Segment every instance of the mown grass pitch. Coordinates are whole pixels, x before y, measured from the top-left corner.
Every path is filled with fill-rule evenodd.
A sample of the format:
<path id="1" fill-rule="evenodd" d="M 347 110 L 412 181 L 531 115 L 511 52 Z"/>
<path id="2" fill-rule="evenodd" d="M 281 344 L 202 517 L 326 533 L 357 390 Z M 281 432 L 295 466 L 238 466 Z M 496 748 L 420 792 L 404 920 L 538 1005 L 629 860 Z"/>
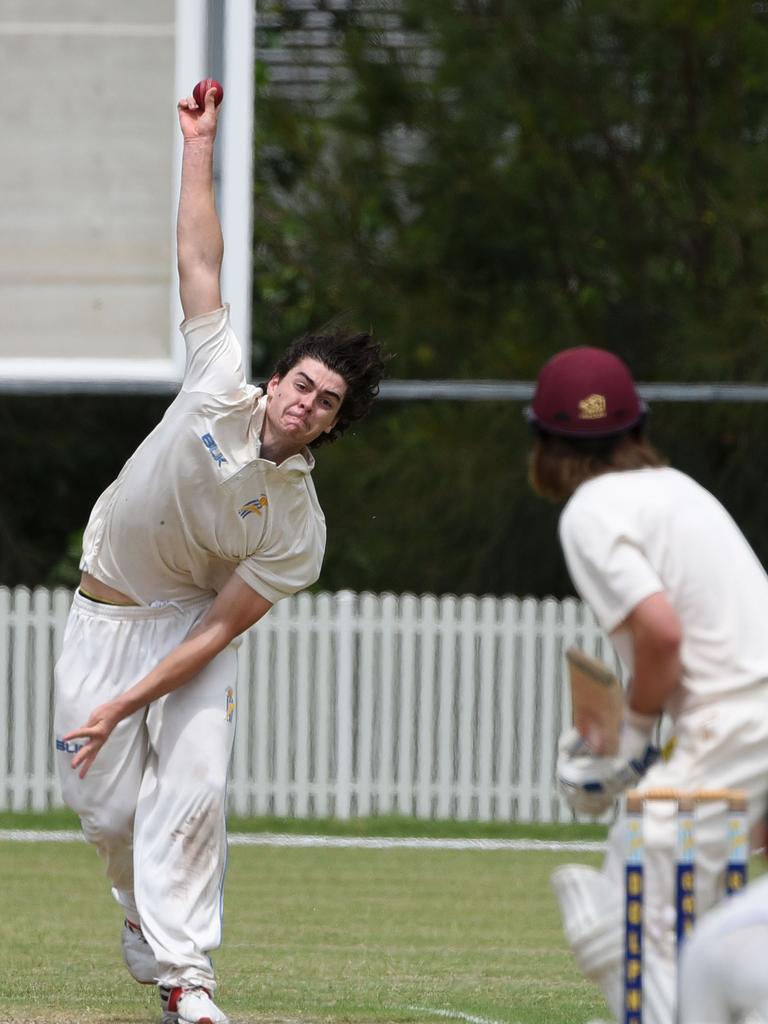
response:
<path id="1" fill-rule="evenodd" d="M 596 989 L 582 980 L 566 948 L 547 878 L 554 867 L 569 860 L 597 863 L 599 854 L 548 852 L 232 847 L 225 891 L 224 945 L 216 957 L 220 1003 L 234 1022 L 424 1022 L 474 1018 L 506 1024 L 579 1024 L 607 1013 Z M 95 851 L 83 844 L 1 842 L 0 847 L 0 944 L 4 959 L 0 975 L 0 1022 L 47 1022 L 51 1024 L 135 1024 L 160 1021 L 155 991 L 136 985 L 125 972 L 119 953 L 120 911 L 112 900 Z"/>

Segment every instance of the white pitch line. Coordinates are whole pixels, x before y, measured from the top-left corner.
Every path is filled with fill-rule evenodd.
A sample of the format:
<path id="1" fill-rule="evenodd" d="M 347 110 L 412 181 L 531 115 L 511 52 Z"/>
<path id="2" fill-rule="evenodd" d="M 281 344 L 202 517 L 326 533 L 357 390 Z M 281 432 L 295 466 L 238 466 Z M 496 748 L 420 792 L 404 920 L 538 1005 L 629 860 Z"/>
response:
<path id="1" fill-rule="evenodd" d="M 67 843 L 85 841 L 81 831 L 65 830 L 19 830 L 7 829 L 0 831 L 0 840 L 11 842 L 54 842 Z"/>
<path id="2" fill-rule="evenodd" d="M 467 1014 L 461 1011 L 457 1011 L 445 1009 L 411 1005 L 406 1007 L 406 1009 L 413 1011 L 443 1018 L 455 1019 L 464 1021 L 468 1024 L 508 1024 L 508 1022 L 501 1022 L 479 1016 Z"/>
<path id="3" fill-rule="evenodd" d="M 601 851 L 606 849 L 605 842 L 575 841 L 556 842 L 532 839 L 494 839 L 402 837 L 358 837 L 336 836 L 261 834 L 231 834 L 230 845 L 257 846 L 358 848 L 369 849 L 426 849 L 467 851 L 472 850 L 494 851 L 511 850 L 525 851 L 544 850 L 555 850 Z"/>
<path id="4" fill-rule="evenodd" d="M 606 842 L 577 840 L 571 841 L 550 841 L 531 839 L 474 839 L 383 837 L 360 837 L 258 833 L 233 833 L 227 838 L 230 846 L 255 846 L 308 848 L 421 849 L 472 851 L 554 851 L 601 852 L 606 850 Z M 17 842 L 56 842 L 67 843 L 84 841 L 82 833 L 74 830 L 26 830 L 0 829 L 0 841 Z"/>

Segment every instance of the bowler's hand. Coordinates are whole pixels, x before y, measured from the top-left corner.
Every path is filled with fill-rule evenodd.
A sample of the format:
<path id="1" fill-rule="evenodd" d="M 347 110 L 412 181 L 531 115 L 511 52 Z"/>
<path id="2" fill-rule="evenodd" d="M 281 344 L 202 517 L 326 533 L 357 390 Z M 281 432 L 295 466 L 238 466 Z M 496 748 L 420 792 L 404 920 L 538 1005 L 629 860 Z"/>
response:
<path id="1" fill-rule="evenodd" d="M 216 135 L 218 115 L 218 108 L 214 101 L 215 89 L 209 89 L 206 95 L 204 107 L 199 107 L 192 96 L 180 99 L 177 106 L 181 129 L 185 141 L 213 141 Z"/>
<path id="2" fill-rule="evenodd" d="M 71 764 L 72 769 L 80 768 L 79 777 L 84 778 L 96 757 L 104 745 L 111 733 L 123 716 L 116 701 L 110 701 L 96 708 L 91 714 L 86 724 L 62 736 L 65 741 L 87 738 L 87 742 L 77 752 L 72 759 Z"/>

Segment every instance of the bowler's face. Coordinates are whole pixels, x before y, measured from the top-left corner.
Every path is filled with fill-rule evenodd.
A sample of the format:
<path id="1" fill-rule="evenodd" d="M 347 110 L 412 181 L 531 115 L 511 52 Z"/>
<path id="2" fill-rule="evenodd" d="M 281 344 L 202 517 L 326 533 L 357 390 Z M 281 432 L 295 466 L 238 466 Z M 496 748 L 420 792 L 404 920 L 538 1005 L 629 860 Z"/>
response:
<path id="1" fill-rule="evenodd" d="M 282 378 L 273 375 L 266 388 L 270 399 L 266 415 L 273 430 L 298 450 L 335 426 L 347 389 L 346 383 L 340 375 L 318 360 L 306 357 L 291 368 Z"/>

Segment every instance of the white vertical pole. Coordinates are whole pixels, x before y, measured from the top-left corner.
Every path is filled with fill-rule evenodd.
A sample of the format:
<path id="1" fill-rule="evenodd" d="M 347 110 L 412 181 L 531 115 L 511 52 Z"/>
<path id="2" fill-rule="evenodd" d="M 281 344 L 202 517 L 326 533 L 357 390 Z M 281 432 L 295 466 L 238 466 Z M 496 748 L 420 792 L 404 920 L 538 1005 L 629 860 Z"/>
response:
<path id="1" fill-rule="evenodd" d="M 432 815 L 432 790 L 434 693 L 435 679 L 437 619 L 437 599 L 432 595 L 424 595 L 421 600 L 421 662 L 419 668 L 419 709 L 416 817 L 428 820 Z"/>
<path id="2" fill-rule="evenodd" d="M 577 642 L 579 602 L 572 598 L 567 598 L 561 602 L 563 652 Z M 566 676 L 565 661 L 563 656 L 557 666 L 559 682 L 560 702 L 560 727 L 561 731 L 571 725 L 572 719 L 572 713 L 570 691 Z M 558 789 L 554 787 L 556 800 L 558 805 L 558 820 L 573 820 L 573 812 Z"/>
<path id="3" fill-rule="evenodd" d="M 400 702 L 398 735 L 397 806 L 398 814 L 410 816 L 414 812 L 413 759 L 413 745 L 416 705 L 414 700 L 415 648 L 415 631 L 417 627 L 417 614 L 418 602 L 413 594 L 405 594 L 400 601 L 401 640 L 400 683 Z"/>
<path id="4" fill-rule="evenodd" d="M 375 707 L 374 696 L 375 671 L 374 666 L 374 652 L 377 634 L 378 612 L 378 598 L 370 593 L 364 593 L 360 599 L 360 659 L 358 721 L 357 812 L 360 817 L 374 814 L 375 804 L 372 798 L 372 763 Z"/>
<path id="5" fill-rule="evenodd" d="M 171 230 L 170 307 L 171 355 L 180 380 L 185 364 L 185 349 L 184 340 L 178 328 L 183 316 L 179 295 L 176 249 L 176 215 L 180 186 L 183 145 L 175 105 L 180 98 L 189 96 L 196 82 L 206 76 L 207 42 L 207 0 L 176 0 L 175 15 L 175 44 L 174 97 L 169 98 L 169 129 L 172 133 L 173 145 L 171 204 Z"/>
<path id="6" fill-rule="evenodd" d="M 437 818 L 447 819 L 454 815 L 453 798 L 454 793 L 453 774 L 453 749 L 452 740 L 454 685 L 455 677 L 456 597 L 447 594 L 440 601 L 440 660 L 438 726 L 438 773 Z"/>
<path id="7" fill-rule="evenodd" d="M 494 699 L 495 677 L 496 620 L 497 599 L 485 596 L 480 603 L 480 658 L 477 741 L 478 781 L 478 795 L 477 816 L 479 820 L 491 820 L 495 815 L 493 766 L 497 761 L 494 743 Z"/>
<path id="8" fill-rule="evenodd" d="M 8 806 L 7 781 L 8 783 L 7 767 L 12 718 L 8 713 L 10 698 L 9 686 L 10 678 L 9 651 L 11 647 L 12 628 L 11 623 L 11 592 L 5 587 L 0 587 L 0 809 L 5 810 Z"/>
<path id="9" fill-rule="evenodd" d="M 50 623 L 50 597 L 47 588 L 35 588 L 32 598 L 32 616 L 34 659 L 34 679 L 28 679 L 33 690 L 32 709 L 33 716 L 32 725 L 30 766 L 31 770 L 30 789 L 30 806 L 32 810 L 42 811 L 47 809 L 46 788 L 48 755 L 51 743 L 50 702 L 50 687 L 52 676 L 49 639 Z"/>
<path id="10" fill-rule="evenodd" d="M 516 673 L 515 668 L 515 655 L 519 608 L 519 600 L 511 597 L 503 599 L 501 613 L 501 642 L 499 676 L 500 727 L 499 732 L 499 771 L 497 811 L 498 818 L 506 819 L 512 818 L 514 722 L 515 690 Z"/>
<path id="11" fill-rule="evenodd" d="M 314 720 L 315 730 L 315 789 L 317 795 L 314 806 L 314 815 L 323 817 L 332 815 L 333 809 L 333 794 L 329 779 L 330 730 L 331 724 L 331 678 L 332 672 L 330 636 L 332 625 L 331 594 L 320 594 L 316 600 L 318 635 L 316 665 L 316 712 Z"/>
<path id="12" fill-rule="evenodd" d="M 223 125 L 221 163 L 221 218 L 225 247 L 225 256 L 222 271 L 222 289 L 224 301 L 230 303 L 232 325 L 243 349 L 245 372 L 249 376 L 251 337 L 252 190 L 253 160 L 254 65 L 256 16 L 255 0 L 227 0 L 225 5 L 224 36 L 224 102 L 222 107 Z"/>
<path id="13" fill-rule="evenodd" d="M 556 819 L 553 795 L 553 780 L 555 776 L 555 741 L 557 728 L 555 711 L 559 700 L 557 686 L 558 682 L 557 661 L 563 658 L 559 643 L 558 622 L 559 602 L 549 598 L 540 603 L 541 615 L 540 628 L 541 642 L 541 662 L 536 685 L 539 693 L 539 705 L 536 723 L 537 742 L 534 746 L 534 752 L 538 747 L 538 757 L 536 791 L 539 797 L 535 820 L 548 822 Z"/>
<path id="14" fill-rule="evenodd" d="M 519 782 L 516 821 L 527 822 L 532 820 L 533 733 L 536 727 L 535 714 L 537 675 L 536 656 L 538 623 L 537 619 L 538 603 L 534 598 L 527 598 L 523 601 L 522 616 L 522 671 L 520 675 L 520 718 L 517 724 L 519 743 Z"/>
<path id="15" fill-rule="evenodd" d="M 287 816 L 289 812 L 289 803 L 290 741 L 290 693 L 291 687 L 289 650 L 291 623 L 291 600 L 287 599 L 279 602 L 270 614 L 277 633 L 276 642 L 275 689 L 275 717 L 274 724 L 275 746 L 275 788 L 274 809 L 277 816 Z"/>
<path id="16" fill-rule="evenodd" d="M 458 750 L 458 800 L 457 817 L 463 821 L 472 818 L 472 799 L 474 791 L 474 757 L 477 740 L 474 728 L 475 712 L 475 649 L 477 602 L 473 596 L 463 596 L 460 603 L 460 652 L 458 685 L 457 689 L 459 702 L 458 715 L 458 735 L 456 739 Z"/>
<path id="17" fill-rule="evenodd" d="M 310 686 L 310 645 L 314 626 L 313 617 L 313 599 L 309 593 L 298 594 L 295 606 L 297 615 L 296 694 L 295 720 L 296 724 L 295 789 L 295 814 L 302 819 L 308 816 L 310 807 L 309 793 L 310 779 L 309 764 L 311 711 Z"/>
<path id="18" fill-rule="evenodd" d="M 27 745 L 29 740 L 28 689 L 29 629 L 30 623 L 30 591 L 24 587 L 17 587 L 15 591 L 15 598 L 12 611 L 12 620 L 15 626 L 14 637 L 14 653 L 11 674 L 12 686 L 11 719 L 13 723 L 13 737 L 11 783 L 12 795 L 11 810 L 27 810 Z"/>
<path id="19" fill-rule="evenodd" d="M 394 728 L 393 691 L 395 674 L 394 661 L 394 651 L 396 640 L 396 621 L 397 599 L 393 594 L 385 594 L 381 601 L 381 632 L 380 719 L 380 740 L 379 747 L 380 757 L 378 777 L 379 783 L 379 813 L 391 813 L 394 809 L 393 772 L 393 738 Z"/>
<path id="20" fill-rule="evenodd" d="M 353 723 L 354 635 L 355 595 L 349 591 L 341 591 L 337 597 L 337 615 L 336 619 L 337 655 L 336 744 L 336 818 L 349 819 L 351 812 L 353 761 Z"/>

